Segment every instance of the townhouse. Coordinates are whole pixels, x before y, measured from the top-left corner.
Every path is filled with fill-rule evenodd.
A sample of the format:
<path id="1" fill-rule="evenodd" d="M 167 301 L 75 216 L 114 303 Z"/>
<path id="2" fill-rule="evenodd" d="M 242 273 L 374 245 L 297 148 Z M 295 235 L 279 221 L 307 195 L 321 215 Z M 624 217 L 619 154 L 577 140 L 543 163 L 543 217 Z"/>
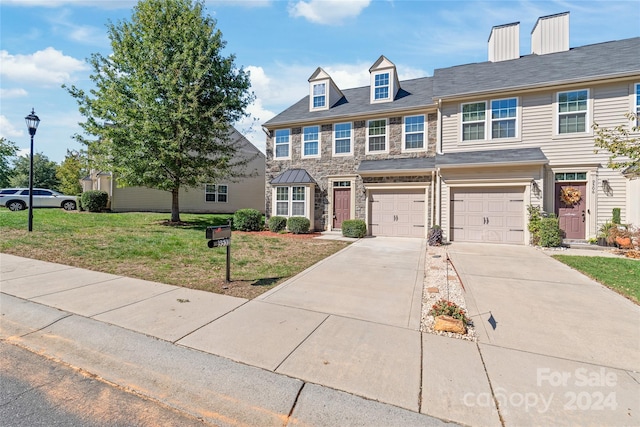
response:
<path id="1" fill-rule="evenodd" d="M 531 55 L 519 55 L 519 22 L 492 28 L 488 43 L 489 61 L 434 70 L 434 76 L 400 82 L 395 65 L 383 55 L 369 68 L 370 86 L 341 90 L 321 67 L 309 77 L 309 95 L 262 125 L 267 133 L 266 166 L 266 215 L 307 216 L 316 230 L 337 230 L 344 219 L 360 218 L 366 221 L 370 235 L 425 237 L 429 227 L 440 224 L 447 240 L 523 244 L 530 242 L 527 228 L 528 206 L 536 206 L 558 215 L 565 238 L 581 240 L 596 236 L 600 225 L 611 218 L 612 208 L 621 208 L 623 222 L 639 224 L 640 180 L 635 175 L 607 168 L 608 152 L 595 153 L 593 123 L 606 127 L 629 124 L 624 113 L 640 111 L 640 37 L 569 48 L 569 12 L 539 18 L 531 33 Z"/>

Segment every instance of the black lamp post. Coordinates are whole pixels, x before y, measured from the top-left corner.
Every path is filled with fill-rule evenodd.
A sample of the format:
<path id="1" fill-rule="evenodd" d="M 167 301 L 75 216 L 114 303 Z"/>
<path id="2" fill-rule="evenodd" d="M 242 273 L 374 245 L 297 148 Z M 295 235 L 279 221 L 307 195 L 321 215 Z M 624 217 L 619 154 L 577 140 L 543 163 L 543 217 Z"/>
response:
<path id="1" fill-rule="evenodd" d="M 30 148 L 30 158 L 29 181 L 29 201 L 28 224 L 28 231 L 31 232 L 33 227 L 33 159 L 34 156 L 33 151 L 33 139 L 40 121 L 40 119 L 36 116 L 33 107 L 31 114 L 25 117 L 25 119 L 30 135 L 31 139 Z"/>

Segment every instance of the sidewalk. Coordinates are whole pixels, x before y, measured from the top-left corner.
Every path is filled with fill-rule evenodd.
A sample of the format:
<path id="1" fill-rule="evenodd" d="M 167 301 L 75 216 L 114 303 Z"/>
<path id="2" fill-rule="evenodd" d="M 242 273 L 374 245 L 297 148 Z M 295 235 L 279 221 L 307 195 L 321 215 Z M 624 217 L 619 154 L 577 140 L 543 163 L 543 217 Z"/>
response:
<path id="1" fill-rule="evenodd" d="M 441 420 L 428 416 L 431 411 L 447 413 L 444 400 L 436 399 L 440 385 L 430 380 L 429 372 L 438 370 L 438 359 L 423 369 L 432 341 L 418 332 L 426 245 L 419 239 L 362 239 L 305 271 L 261 297 L 252 301 L 1 254 L 0 304 L 2 315 L 0 338 L 94 374 L 102 378 L 219 425 L 403 425 L 446 425 Z M 479 356 L 474 352 L 461 356 L 479 364 Z M 371 267 L 371 259 L 381 260 L 376 267 Z M 483 391 L 489 391 L 485 378 Z"/>
<path id="2" fill-rule="evenodd" d="M 505 245 L 455 244 L 448 247 L 450 258 L 465 287 L 467 305 L 480 335 L 477 343 L 421 333 L 419 329 L 426 249 L 423 239 L 363 238 L 252 301 L 0 254 L 0 339 L 61 361 L 217 425 L 410 426 L 445 426 L 444 420 L 474 426 L 581 425 L 640 425 L 640 307 L 531 247 Z"/>

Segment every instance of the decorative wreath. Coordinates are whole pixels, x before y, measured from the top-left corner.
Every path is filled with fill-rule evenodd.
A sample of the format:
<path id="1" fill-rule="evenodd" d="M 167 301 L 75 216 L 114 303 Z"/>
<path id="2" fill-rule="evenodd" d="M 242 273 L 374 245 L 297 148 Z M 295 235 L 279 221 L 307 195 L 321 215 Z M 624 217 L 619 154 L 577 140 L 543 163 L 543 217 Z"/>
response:
<path id="1" fill-rule="evenodd" d="M 582 196 L 579 190 L 573 187 L 567 187 L 561 189 L 560 196 L 561 201 L 568 205 L 573 205 L 577 203 L 581 200 Z"/>

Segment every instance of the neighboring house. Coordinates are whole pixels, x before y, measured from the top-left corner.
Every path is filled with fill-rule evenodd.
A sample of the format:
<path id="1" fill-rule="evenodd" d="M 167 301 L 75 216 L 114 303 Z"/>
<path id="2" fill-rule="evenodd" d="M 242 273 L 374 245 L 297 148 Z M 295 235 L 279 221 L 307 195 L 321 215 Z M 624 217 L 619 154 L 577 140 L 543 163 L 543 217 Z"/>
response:
<path id="1" fill-rule="evenodd" d="M 265 166 L 265 156 L 257 148 L 235 129 L 232 129 L 231 139 L 237 141 L 242 145 L 238 153 L 245 158 L 252 159 L 245 167 L 246 178 L 241 178 L 236 182 L 230 181 L 206 183 L 196 188 L 181 188 L 179 193 L 180 211 L 186 213 L 232 213 L 239 209 L 252 208 L 263 212 L 265 204 L 264 194 L 265 182 L 264 172 Z M 109 208 L 115 212 L 147 211 L 154 212 L 170 212 L 172 200 L 171 192 L 143 187 L 126 187 L 118 186 L 114 180 L 111 173 L 96 171 L 92 173 L 81 181 L 84 191 L 91 190 L 103 190 L 109 194 Z"/>
<path id="2" fill-rule="evenodd" d="M 628 123 L 623 114 L 640 109 L 640 37 L 569 49 L 569 13 L 540 17 L 531 34 L 532 54 L 519 56 L 519 23 L 493 27 L 489 41 L 489 61 L 435 70 L 433 77 L 399 82 L 395 66 L 383 56 L 370 68 L 371 86 L 341 91 L 321 68 L 311 76 L 308 96 L 264 124 L 267 136 L 266 215 L 307 215 L 316 230 L 339 229 L 342 219 L 355 218 L 366 220 L 370 235 L 425 236 L 430 225 L 440 224 L 448 240 L 524 244 L 528 242 L 527 207 L 532 204 L 559 216 L 566 239 L 584 239 L 596 236 L 599 226 L 611 218 L 613 207 L 621 208 L 623 221 L 637 220 L 638 179 L 607 168 L 607 152 L 594 153 L 593 122 L 605 127 Z M 561 197 L 568 190 L 579 196 L 575 203 L 564 203 Z"/>

